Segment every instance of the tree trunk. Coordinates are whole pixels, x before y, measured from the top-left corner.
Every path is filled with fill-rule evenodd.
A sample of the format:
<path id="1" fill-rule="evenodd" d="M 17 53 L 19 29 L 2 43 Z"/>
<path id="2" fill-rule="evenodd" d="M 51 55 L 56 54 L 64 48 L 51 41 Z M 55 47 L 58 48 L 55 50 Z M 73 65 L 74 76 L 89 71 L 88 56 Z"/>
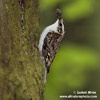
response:
<path id="1" fill-rule="evenodd" d="M 35 41 L 38 46 L 39 32 L 39 9 L 38 7 L 39 1 L 37 0 L 0 0 L 0 100 L 43 100 L 43 91 L 44 85 L 42 79 L 43 68 L 37 49 L 36 49 L 32 46 L 32 42 Z M 23 7 L 22 9 L 22 4 L 24 5 Z M 23 17 L 23 20 L 20 19 Z"/>

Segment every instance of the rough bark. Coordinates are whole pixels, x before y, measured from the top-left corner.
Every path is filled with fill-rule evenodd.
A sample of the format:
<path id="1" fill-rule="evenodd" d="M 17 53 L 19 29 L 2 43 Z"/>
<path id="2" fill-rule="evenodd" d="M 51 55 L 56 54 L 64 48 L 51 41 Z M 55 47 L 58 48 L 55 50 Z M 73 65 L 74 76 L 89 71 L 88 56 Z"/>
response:
<path id="1" fill-rule="evenodd" d="M 18 0 L 0 0 L 0 100 L 43 100 L 43 85 L 42 76 L 43 70 L 42 65 L 38 52 L 35 48 L 32 47 L 32 40 L 34 40 L 38 45 L 39 33 L 39 10 L 38 6 L 39 2 L 38 0 L 24 0 L 24 27 L 25 27 L 24 31 L 24 35 L 22 34 L 21 17 L 21 9 Z M 31 40 L 30 38 L 31 36 Z"/>

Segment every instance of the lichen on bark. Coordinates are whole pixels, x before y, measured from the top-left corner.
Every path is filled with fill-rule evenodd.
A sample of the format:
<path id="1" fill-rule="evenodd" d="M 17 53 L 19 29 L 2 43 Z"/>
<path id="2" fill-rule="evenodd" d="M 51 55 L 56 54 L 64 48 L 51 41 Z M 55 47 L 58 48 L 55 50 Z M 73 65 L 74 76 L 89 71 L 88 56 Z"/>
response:
<path id="1" fill-rule="evenodd" d="M 21 33 L 22 29 L 21 24 L 20 18 L 21 20 L 21 11 L 20 7 L 19 2 L 18 0 L 0 0 L 0 44 L 0 100 L 43 100 L 43 93 L 44 85 L 42 79 L 43 68 L 39 55 L 38 51 L 33 47 L 32 46 L 32 42 L 29 37 L 30 36 L 32 37 L 33 41 L 37 44 L 38 44 L 39 36 L 40 36 L 39 29 L 39 6 L 38 8 L 39 1 L 37 0 L 24 0 L 24 24 L 25 28 L 24 33 L 24 37 Z"/>

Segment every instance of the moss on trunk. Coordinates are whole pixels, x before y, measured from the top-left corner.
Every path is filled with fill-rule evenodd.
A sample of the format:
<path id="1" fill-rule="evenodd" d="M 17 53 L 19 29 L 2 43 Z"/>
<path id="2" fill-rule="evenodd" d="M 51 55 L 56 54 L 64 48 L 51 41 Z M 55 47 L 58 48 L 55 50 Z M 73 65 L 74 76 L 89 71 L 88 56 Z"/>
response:
<path id="1" fill-rule="evenodd" d="M 42 65 L 38 52 L 35 48 L 32 47 L 32 40 L 35 41 L 37 45 L 38 44 L 39 34 L 39 11 L 38 4 L 39 4 L 38 0 L 24 0 L 24 27 L 25 27 L 24 31 L 24 35 L 22 34 L 21 19 L 21 9 L 18 0 L 0 0 L 0 100 L 43 100 L 43 85 L 42 76 L 43 70 Z M 32 39 L 31 41 L 29 37 L 33 38 Z"/>

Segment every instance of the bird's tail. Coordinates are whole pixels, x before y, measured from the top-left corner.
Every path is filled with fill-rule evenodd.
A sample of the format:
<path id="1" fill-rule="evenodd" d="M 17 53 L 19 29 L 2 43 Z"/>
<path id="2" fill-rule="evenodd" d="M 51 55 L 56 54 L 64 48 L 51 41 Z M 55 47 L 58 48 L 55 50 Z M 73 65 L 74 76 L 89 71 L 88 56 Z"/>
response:
<path id="1" fill-rule="evenodd" d="M 47 73 L 47 69 L 45 68 L 43 79 L 43 82 L 46 83 Z"/>

